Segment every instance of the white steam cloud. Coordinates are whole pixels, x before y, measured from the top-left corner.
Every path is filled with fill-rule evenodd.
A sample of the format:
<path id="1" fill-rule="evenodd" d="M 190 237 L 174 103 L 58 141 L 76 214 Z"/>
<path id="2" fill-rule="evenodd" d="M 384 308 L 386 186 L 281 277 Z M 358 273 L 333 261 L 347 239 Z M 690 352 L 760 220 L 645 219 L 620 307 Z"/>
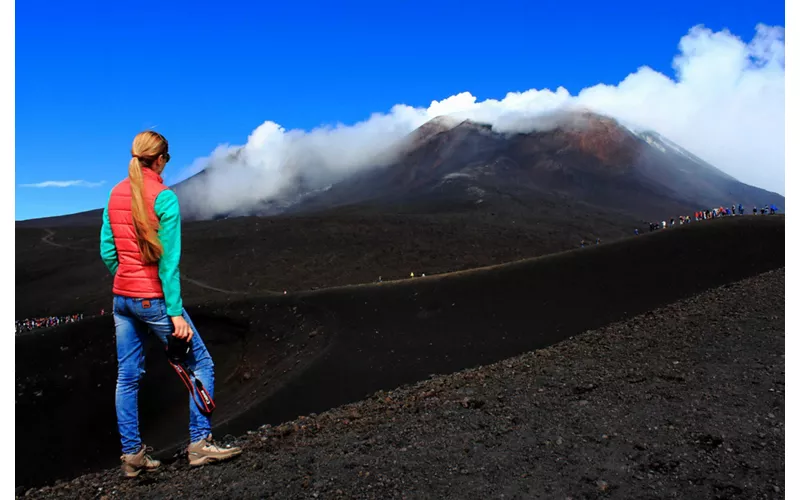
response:
<path id="1" fill-rule="evenodd" d="M 656 131 L 741 181 L 784 194 L 785 28 L 759 25 L 749 44 L 726 30 L 715 32 L 701 26 L 693 27 L 679 42 L 679 53 L 673 60 L 676 81 L 644 65 L 615 86 L 599 84 L 572 95 L 564 88 L 509 93 L 501 100 L 478 101 L 468 91 L 433 103 L 426 109 L 399 104 L 387 114 L 375 114 L 365 121 L 350 126 L 320 127 L 311 131 L 287 130 L 268 120 L 252 132 L 245 146 L 219 146 L 209 157 L 196 160 L 182 178 L 206 169 L 203 181 L 193 182 L 184 199 L 196 214 L 207 216 L 242 209 L 275 195 L 301 178 L 307 188 L 321 188 L 363 169 L 385 164 L 410 132 L 435 117 L 446 115 L 491 124 L 497 132 L 528 132 L 542 128 L 542 118 L 563 108 L 581 107 L 615 118 L 632 127 Z"/>

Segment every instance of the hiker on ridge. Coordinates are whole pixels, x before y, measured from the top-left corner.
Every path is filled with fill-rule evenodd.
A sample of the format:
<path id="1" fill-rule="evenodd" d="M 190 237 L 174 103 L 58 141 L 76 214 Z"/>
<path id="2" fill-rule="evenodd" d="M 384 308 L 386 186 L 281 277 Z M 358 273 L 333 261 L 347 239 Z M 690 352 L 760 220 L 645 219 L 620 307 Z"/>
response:
<path id="1" fill-rule="evenodd" d="M 116 389 L 116 411 L 122 448 L 121 469 L 125 477 L 136 477 L 143 471 L 154 471 L 162 464 L 148 455 L 139 435 L 138 402 L 139 383 L 143 374 L 144 358 L 143 343 L 150 331 L 166 346 L 171 336 L 188 342 L 186 365 L 195 375 L 193 382 L 199 379 L 212 398 L 214 389 L 214 366 L 210 355 L 182 304 L 179 271 L 181 247 L 181 219 L 177 195 L 163 184 L 161 174 L 170 158 L 167 140 L 156 131 L 144 131 L 134 138 L 128 170 L 128 177 L 113 188 L 104 212 L 100 240 L 100 255 L 113 276 L 113 313 L 115 321 L 118 370 Z M 241 453 L 241 449 L 217 446 L 212 439 L 210 417 L 201 411 L 189 397 L 189 424 L 190 442 L 187 451 L 190 466 L 198 466 L 231 458 Z"/>

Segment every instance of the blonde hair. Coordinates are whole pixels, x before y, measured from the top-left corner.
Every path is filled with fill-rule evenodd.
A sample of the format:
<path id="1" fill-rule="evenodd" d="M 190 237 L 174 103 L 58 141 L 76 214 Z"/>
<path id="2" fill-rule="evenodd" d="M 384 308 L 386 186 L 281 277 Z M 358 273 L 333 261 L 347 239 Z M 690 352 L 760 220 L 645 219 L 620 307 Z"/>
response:
<path id="1" fill-rule="evenodd" d="M 134 139 L 131 151 L 132 157 L 129 164 L 129 175 L 131 191 L 131 206 L 133 223 L 139 248 L 144 264 L 153 264 L 158 262 L 163 253 L 163 248 L 158 236 L 158 223 L 151 220 L 144 201 L 144 185 L 142 168 L 151 168 L 157 159 L 168 152 L 168 141 L 160 134 L 153 131 L 145 131 L 138 134 Z"/>

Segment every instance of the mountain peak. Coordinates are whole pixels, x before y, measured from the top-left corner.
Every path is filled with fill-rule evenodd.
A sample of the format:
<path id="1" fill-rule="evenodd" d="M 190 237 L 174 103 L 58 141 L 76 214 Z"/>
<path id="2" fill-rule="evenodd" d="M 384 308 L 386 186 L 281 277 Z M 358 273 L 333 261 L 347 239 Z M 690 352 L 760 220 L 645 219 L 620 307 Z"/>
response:
<path id="1" fill-rule="evenodd" d="M 410 139 L 412 145 L 416 146 L 436 135 L 454 128 L 460 125 L 463 121 L 448 115 L 440 115 L 430 120 L 412 132 Z"/>

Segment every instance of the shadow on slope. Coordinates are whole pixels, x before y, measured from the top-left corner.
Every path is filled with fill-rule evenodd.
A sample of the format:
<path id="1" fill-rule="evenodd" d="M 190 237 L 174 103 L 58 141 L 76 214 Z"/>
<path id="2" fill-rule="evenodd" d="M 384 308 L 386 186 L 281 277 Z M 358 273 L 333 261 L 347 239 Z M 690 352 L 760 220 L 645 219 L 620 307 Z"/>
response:
<path id="1" fill-rule="evenodd" d="M 274 424 L 357 400 L 376 391 L 424 379 L 433 373 L 448 373 L 546 346 L 582 332 L 642 312 L 713 287 L 784 266 L 784 217 L 744 217 L 695 224 L 613 243 L 495 267 L 381 285 L 359 285 L 286 296 L 260 296 L 189 308 L 216 362 L 218 411 L 215 415 L 215 435 L 238 434 L 266 423 Z M 114 410 L 115 363 L 111 317 L 17 338 L 16 481 L 18 485 L 40 484 L 96 468 L 114 466 L 119 453 Z M 184 389 L 167 365 L 157 346 L 150 346 L 140 402 L 143 440 L 170 456 L 185 438 L 188 414 Z"/>

